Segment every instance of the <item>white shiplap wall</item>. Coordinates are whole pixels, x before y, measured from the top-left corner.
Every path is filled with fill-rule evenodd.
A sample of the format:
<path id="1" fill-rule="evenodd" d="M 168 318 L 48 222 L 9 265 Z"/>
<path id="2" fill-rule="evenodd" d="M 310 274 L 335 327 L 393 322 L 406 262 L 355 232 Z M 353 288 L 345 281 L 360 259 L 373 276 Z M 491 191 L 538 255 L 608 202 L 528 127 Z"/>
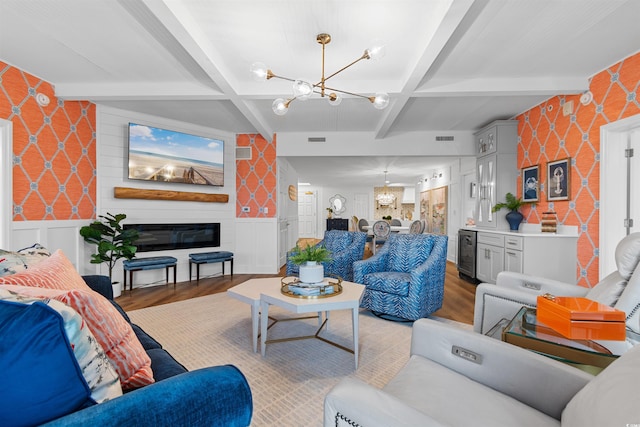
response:
<path id="1" fill-rule="evenodd" d="M 158 223 L 221 222 L 221 246 L 216 248 L 204 248 L 191 250 L 159 251 L 140 253 L 140 257 L 169 255 L 178 258 L 177 275 L 178 282 L 188 280 L 188 253 L 193 252 L 203 252 L 215 250 L 226 250 L 235 252 L 236 230 L 235 208 L 236 200 L 235 135 L 208 128 L 148 115 L 101 106 L 97 107 L 97 213 L 123 213 L 127 215 L 126 223 Z M 138 181 L 127 179 L 128 122 L 141 124 L 224 140 L 224 187 L 219 187 Z M 230 195 L 228 203 L 216 203 L 131 199 L 115 199 L 114 194 L 114 187 L 209 193 Z M 140 271 L 134 273 L 134 287 L 165 282 L 165 269 L 158 270 Z M 201 276 L 217 274 L 221 271 L 221 264 L 201 265 Z M 234 272 L 243 272 L 243 262 L 236 252 Z M 114 272 L 114 279 L 122 280 L 123 276 L 122 266 L 119 262 Z"/>

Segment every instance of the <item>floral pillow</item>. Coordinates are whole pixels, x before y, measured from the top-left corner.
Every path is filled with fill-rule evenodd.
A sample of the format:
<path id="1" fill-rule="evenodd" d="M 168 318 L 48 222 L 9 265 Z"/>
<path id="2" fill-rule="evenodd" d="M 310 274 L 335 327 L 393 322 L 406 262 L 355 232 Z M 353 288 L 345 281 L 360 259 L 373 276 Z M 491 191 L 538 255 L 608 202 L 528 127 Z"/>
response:
<path id="1" fill-rule="evenodd" d="M 0 300 L 28 304 L 38 301 L 47 305 L 60 314 L 64 322 L 64 329 L 68 340 L 81 372 L 91 392 L 91 398 L 98 404 L 122 395 L 122 389 L 116 372 L 104 351 L 79 314 L 70 307 L 56 300 L 35 298 L 21 295 L 21 289 L 13 290 L 0 289 Z"/>
<path id="2" fill-rule="evenodd" d="M 0 277 L 14 274 L 26 270 L 31 266 L 36 265 L 50 256 L 50 252 L 42 246 L 37 243 L 30 247 L 22 249 L 16 252 L 9 251 L 0 249 Z"/>

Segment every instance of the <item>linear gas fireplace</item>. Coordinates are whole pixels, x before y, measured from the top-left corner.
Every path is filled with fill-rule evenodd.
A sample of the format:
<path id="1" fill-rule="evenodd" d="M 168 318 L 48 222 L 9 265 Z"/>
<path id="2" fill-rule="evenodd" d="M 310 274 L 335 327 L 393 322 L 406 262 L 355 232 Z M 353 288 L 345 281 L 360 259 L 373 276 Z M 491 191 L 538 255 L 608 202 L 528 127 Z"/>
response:
<path id="1" fill-rule="evenodd" d="M 124 225 L 124 229 L 136 229 L 139 233 L 139 238 L 134 242 L 137 247 L 137 252 L 143 252 L 167 250 L 180 249 L 186 249 L 210 247 L 220 247 L 220 223 L 166 223 L 164 224 L 128 224 Z"/>

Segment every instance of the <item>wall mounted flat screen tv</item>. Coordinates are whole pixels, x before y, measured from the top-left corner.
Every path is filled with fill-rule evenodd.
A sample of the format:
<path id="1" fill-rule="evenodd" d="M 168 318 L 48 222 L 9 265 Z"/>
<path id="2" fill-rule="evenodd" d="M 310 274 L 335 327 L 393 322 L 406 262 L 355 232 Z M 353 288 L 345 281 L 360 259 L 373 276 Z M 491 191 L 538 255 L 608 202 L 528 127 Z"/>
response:
<path id="1" fill-rule="evenodd" d="M 224 140 L 205 137 L 133 123 L 129 123 L 128 134 L 128 178 L 134 180 L 180 183 L 217 186 L 224 186 Z"/>

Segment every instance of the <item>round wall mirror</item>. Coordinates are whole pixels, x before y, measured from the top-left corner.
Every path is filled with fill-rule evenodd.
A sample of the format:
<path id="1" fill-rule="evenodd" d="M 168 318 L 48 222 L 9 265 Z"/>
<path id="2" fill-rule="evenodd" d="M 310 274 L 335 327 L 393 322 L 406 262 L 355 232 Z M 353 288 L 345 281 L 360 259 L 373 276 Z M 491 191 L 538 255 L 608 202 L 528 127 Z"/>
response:
<path id="1" fill-rule="evenodd" d="M 338 194 L 337 194 L 330 198 L 330 205 L 332 209 L 334 214 L 338 215 L 342 213 L 346 210 L 345 203 L 346 205 L 346 199 L 342 196 Z"/>

